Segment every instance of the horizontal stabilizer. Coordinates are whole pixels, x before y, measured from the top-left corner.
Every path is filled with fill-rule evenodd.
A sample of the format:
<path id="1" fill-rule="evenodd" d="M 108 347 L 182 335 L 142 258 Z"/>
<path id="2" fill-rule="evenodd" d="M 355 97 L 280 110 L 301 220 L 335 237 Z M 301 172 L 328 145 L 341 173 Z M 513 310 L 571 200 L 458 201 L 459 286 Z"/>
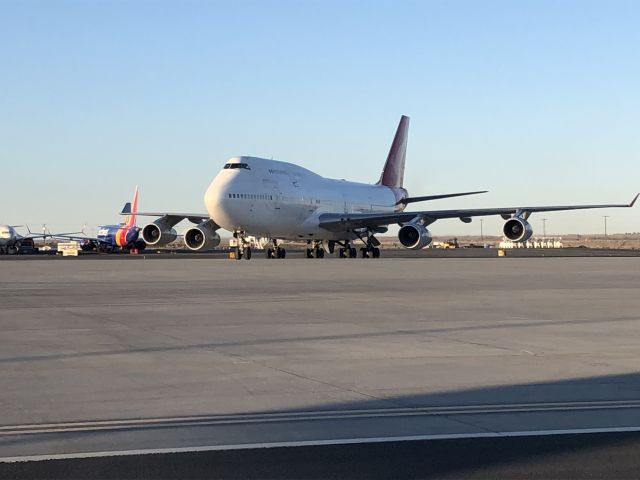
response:
<path id="1" fill-rule="evenodd" d="M 489 191 L 474 191 L 472 192 L 467 192 L 447 194 L 433 195 L 427 196 L 411 197 L 407 197 L 397 202 L 398 205 L 402 204 L 407 205 L 405 204 L 427 201 L 456 197 L 486 193 Z"/>
<path id="2" fill-rule="evenodd" d="M 131 203 L 129 202 L 127 202 L 124 206 L 120 214 L 123 215 L 130 215 L 131 213 Z"/>

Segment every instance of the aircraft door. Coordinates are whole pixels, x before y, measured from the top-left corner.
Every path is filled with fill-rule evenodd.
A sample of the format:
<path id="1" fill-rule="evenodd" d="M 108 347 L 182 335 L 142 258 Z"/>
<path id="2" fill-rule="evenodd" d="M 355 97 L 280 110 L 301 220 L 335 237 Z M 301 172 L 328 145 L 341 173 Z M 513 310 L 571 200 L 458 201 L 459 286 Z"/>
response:
<path id="1" fill-rule="evenodd" d="M 269 201 L 277 214 L 281 209 L 281 194 L 277 180 L 263 179 L 263 185 L 270 196 Z"/>

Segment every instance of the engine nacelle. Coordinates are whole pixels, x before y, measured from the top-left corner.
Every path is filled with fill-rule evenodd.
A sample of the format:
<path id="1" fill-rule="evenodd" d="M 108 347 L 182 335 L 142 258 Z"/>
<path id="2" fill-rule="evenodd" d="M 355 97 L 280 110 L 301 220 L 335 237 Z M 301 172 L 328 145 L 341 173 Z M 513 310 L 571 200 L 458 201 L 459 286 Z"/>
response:
<path id="1" fill-rule="evenodd" d="M 142 237 L 147 246 L 152 246 L 157 247 L 166 245 L 177 238 L 177 232 L 172 227 L 168 225 L 161 219 L 147 225 L 142 230 Z"/>
<path id="2" fill-rule="evenodd" d="M 400 242 L 404 247 L 415 250 L 421 249 L 429 245 L 432 240 L 432 235 L 426 227 L 418 224 L 406 224 L 399 229 L 398 238 Z"/>
<path id="3" fill-rule="evenodd" d="M 97 250 L 97 246 L 95 242 L 92 240 L 84 240 L 81 244 L 80 246 L 82 251 L 92 251 Z"/>
<path id="4" fill-rule="evenodd" d="M 526 242 L 533 234 L 533 230 L 530 224 L 524 219 L 517 217 L 513 217 L 506 221 L 503 228 L 503 232 L 506 238 L 514 242 Z"/>
<path id="5" fill-rule="evenodd" d="M 184 235 L 184 241 L 186 246 L 191 250 L 195 251 L 213 248 L 217 247 L 220 243 L 220 236 L 216 233 L 212 220 L 207 220 L 194 227 L 187 230 Z"/>

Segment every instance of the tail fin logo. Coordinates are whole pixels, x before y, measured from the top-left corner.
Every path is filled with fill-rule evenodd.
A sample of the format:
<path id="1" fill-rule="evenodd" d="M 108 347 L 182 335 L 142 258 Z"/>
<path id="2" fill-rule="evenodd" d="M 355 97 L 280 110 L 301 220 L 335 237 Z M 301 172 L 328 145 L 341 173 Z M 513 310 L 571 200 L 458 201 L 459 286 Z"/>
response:
<path id="1" fill-rule="evenodd" d="M 136 224 L 136 217 L 138 206 L 138 186 L 136 186 L 135 189 L 133 200 L 131 204 L 131 213 L 125 218 L 125 223 L 127 227 L 134 227 Z"/>
<path id="2" fill-rule="evenodd" d="M 406 151 L 408 137 L 409 117 L 403 115 L 400 120 L 397 130 L 378 184 L 394 188 L 403 187 L 404 171 L 405 167 Z"/>

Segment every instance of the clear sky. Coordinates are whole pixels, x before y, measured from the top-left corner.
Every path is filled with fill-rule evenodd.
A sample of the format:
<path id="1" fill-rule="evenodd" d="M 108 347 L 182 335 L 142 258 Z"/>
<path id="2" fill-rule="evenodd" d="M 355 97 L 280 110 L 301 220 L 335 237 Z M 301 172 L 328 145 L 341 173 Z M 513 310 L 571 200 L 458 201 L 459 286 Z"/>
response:
<path id="1" fill-rule="evenodd" d="M 228 157 L 243 154 L 293 161 L 326 176 L 376 182 L 401 113 L 411 117 L 405 185 L 413 195 L 489 189 L 482 197 L 431 202 L 423 208 L 477 207 L 629 201 L 640 187 L 640 1 L 512 1 L 221 1 L 19 1 L 0 1 L 0 183 L 2 190 L 1 222 L 66 229 L 120 221 L 117 213 L 139 183 L 141 209 L 204 212 L 203 192 Z M 609 214 L 610 232 L 640 231 L 640 208 L 629 210 L 546 214 L 549 234 L 602 232 L 604 214 Z M 479 222 L 466 225 L 453 220 L 434 223 L 433 234 L 478 234 Z M 500 219 L 485 220 L 485 234 L 500 233 Z M 531 217 L 534 228 L 541 232 L 541 215 Z"/>

